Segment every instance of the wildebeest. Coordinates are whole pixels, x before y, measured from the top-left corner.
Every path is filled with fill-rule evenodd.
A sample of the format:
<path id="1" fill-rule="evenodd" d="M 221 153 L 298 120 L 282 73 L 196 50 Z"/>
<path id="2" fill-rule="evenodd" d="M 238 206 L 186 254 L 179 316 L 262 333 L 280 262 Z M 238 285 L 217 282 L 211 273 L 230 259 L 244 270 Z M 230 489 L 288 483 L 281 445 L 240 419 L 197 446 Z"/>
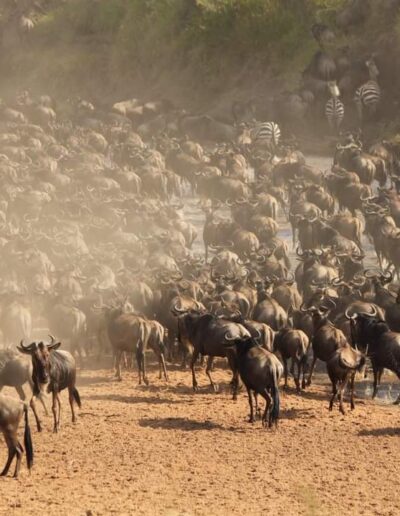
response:
<path id="1" fill-rule="evenodd" d="M 309 338 L 302 330 L 294 329 L 282 329 L 275 335 L 274 346 L 274 351 L 279 351 L 283 361 L 285 380 L 285 387 L 287 387 L 288 381 L 288 371 L 287 360 L 292 359 L 292 371 L 294 375 L 294 365 L 297 365 L 297 373 L 294 377 L 297 392 L 300 392 L 300 378 L 302 374 L 302 387 L 304 390 L 306 384 L 305 377 L 305 370 L 307 362 L 307 353 L 309 346 Z"/>
<path id="2" fill-rule="evenodd" d="M 233 398 L 236 399 L 238 387 L 238 372 L 234 354 L 226 347 L 225 334 L 228 332 L 237 339 L 250 337 L 250 333 L 242 325 L 226 320 L 215 317 L 213 314 L 207 313 L 189 312 L 176 308 L 172 311 L 178 317 L 179 339 L 182 345 L 188 347 L 193 347 L 193 352 L 191 360 L 191 365 L 193 390 L 197 391 L 198 385 L 195 373 L 195 364 L 199 355 L 208 356 L 206 371 L 212 387 L 216 393 L 217 387 L 213 381 L 210 373 L 214 357 L 227 357 L 230 366 L 233 373 L 233 378 L 232 382 L 233 390 Z"/>
<path id="3" fill-rule="evenodd" d="M 57 432 L 60 425 L 61 404 L 59 394 L 64 389 L 68 388 L 72 417 L 72 422 L 76 421 L 74 406 L 74 401 L 81 408 L 81 402 L 79 393 L 75 386 L 76 382 L 76 365 L 74 357 L 68 352 L 63 350 L 57 350 L 61 346 L 61 342 L 56 342 L 54 337 L 50 336 L 52 341 L 48 344 L 34 342 L 25 347 L 22 339 L 18 348 L 20 352 L 31 356 L 33 368 L 34 395 L 38 396 L 39 393 L 44 390 L 45 385 L 47 385 L 47 392 L 52 393 L 52 409 L 54 420 L 53 432 Z"/>
<path id="4" fill-rule="evenodd" d="M 23 402 L 27 398 L 22 386 L 26 383 L 28 383 L 33 393 L 34 387 L 32 375 L 33 370 L 31 361 L 27 357 L 23 357 L 12 349 L 0 350 L 0 393 L 4 386 L 14 387 Z M 41 432 L 41 423 L 36 408 L 33 396 L 30 401 L 30 405 L 34 414 L 38 431 Z M 41 394 L 39 396 L 47 416 L 47 409 Z"/>
<path id="5" fill-rule="evenodd" d="M 344 392 L 349 381 L 350 381 L 350 401 L 351 409 L 354 410 L 354 383 L 356 372 L 361 370 L 365 363 L 365 356 L 358 350 L 352 348 L 348 343 L 346 346 L 339 348 L 327 362 L 327 371 L 332 384 L 332 395 L 329 406 L 329 410 L 332 410 L 334 401 L 338 393 L 338 383 L 339 385 L 339 404 L 340 412 L 344 414 L 343 398 Z"/>
<path id="6" fill-rule="evenodd" d="M 23 415 L 25 420 L 24 443 L 28 469 L 31 469 L 33 462 L 33 448 L 28 416 L 28 407 L 24 402 L 8 396 L 0 394 L 0 431 L 2 432 L 8 448 L 8 458 L 5 466 L 0 475 L 3 476 L 7 475 L 10 467 L 15 456 L 17 456 L 14 478 L 18 477 L 23 452 L 23 448 L 18 439 L 18 428 Z"/>
<path id="7" fill-rule="evenodd" d="M 237 354 L 237 364 L 240 376 L 247 389 L 250 411 L 249 423 L 255 421 L 253 402 L 252 398 L 253 392 L 257 403 L 257 395 L 259 394 L 266 400 L 266 405 L 262 420 L 263 425 L 271 427 L 275 423 L 277 426 L 280 411 L 279 382 L 283 372 L 283 366 L 275 355 L 261 347 L 257 343 L 253 337 L 238 338 L 236 335 L 231 335 L 228 330 L 225 335 L 225 347 L 235 349 Z"/>
<path id="8" fill-rule="evenodd" d="M 364 312 L 360 312 L 350 315 L 347 310 L 345 316 L 350 319 L 352 336 L 353 341 L 363 349 L 369 357 L 372 365 L 374 378 L 373 395 L 372 397 L 375 398 L 382 374 L 385 368 L 392 371 L 400 378 L 400 333 L 392 332 L 386 322 L 379 317 L 376 308 L 372 307 L 371 313 Z M 395 404 L 400 404 L 400 394 L 395 402 Z"/>

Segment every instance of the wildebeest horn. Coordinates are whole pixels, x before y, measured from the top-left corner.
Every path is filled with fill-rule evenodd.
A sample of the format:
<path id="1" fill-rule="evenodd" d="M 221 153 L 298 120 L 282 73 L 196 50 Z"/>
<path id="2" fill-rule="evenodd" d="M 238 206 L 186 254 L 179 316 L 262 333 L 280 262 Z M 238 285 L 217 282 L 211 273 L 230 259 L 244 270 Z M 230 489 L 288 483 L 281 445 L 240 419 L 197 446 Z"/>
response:
<path id="1" fill-rule="evenodd" d="M 30 344 L 27 346 L 24 345 L 23 338 L 20 342 L 20 344 L 17 348 L 20 352 L 25 354 L 29 354 L 33 351 L 36 346 L 36 343 L 34 342 Z"/>
<path id="2" fill-rule="evenodd" d="M 370 269 L 372 268 L 368 269 L 365 269 L 363 273 L 365 277 L 369 279 L 375 277 L 377 277 L 378 272 L 374 272 L 374 269 Z"/>
<path id="3" fill-rule="evenodd" d="M 182 313 L 180 314 L 187 313 L 188 311 L 188 310 L 180 308 L 178 308 L 177 303 L 172 307 L 171 312 L 174 313 Z"/>
<path id="4" fill-rule="evenodd" d="M 356 320 L 357 316 L 358 318 L 358 313 L 355 313 L 352 315 L 349 314 L 350 308 L 347 308 L 345 312 L 345 317 L 350 320 Z"/>
<path id="5" fill-rule="evenodd" d="M 233 341 L 237 340 L 237 337 L 235 337 L 231 336 L 230 332 L 228 331 L 226 332 L 224 337 L 226 341 Z"/>
<path id="6" fill-rule="evenodd" d="M 350 285 L 360 287 L 358 286 L 362 286 L 365 284 L 366 278 L 359 275 L 358 275 L 354 277 L 350 283 Z"/>
<path id="7" fill-rule="evenodd" d="M 382 272 L 381 274 L 380 272 L 380 278 L 383 284 L 384 283 L 390 283 L 393 279 L 393 275 L 391 271 L 387 271 L 386 273 Z"/>
<path id="8" fill-rule="evenodd" d="M 58 341 L 57 343 L 55 339 L 50 333 L 49 335 L 51 341 L 47 346 L 48 349 L 52 349 L 57 346 L 57 348 L 60 344 Z"/>

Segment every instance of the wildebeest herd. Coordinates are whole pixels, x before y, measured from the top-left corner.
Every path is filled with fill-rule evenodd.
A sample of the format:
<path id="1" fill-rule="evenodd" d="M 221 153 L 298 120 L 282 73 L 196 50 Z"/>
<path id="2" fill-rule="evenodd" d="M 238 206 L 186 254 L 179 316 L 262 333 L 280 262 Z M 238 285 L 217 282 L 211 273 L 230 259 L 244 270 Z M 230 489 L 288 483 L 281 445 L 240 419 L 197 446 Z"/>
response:
<path id="1" fill-rule="evenodd" d="M 149 384 L 145 354 L 152 349 L 159 363 L 160 373 L 168 381 L 168 362 L 190 363 L 194 391 L 199 389 L 195 371 L 199 360 L 207 356 L 206 371 L 213 389 L 218 390 L 211 377 L 214 357 L 226 357 L 233 374 L 231 385 L 235 399 L 242 381 L 248 393 L 251 423 L 257 418 L 259 394 L 266 401 L 261 423 L 268 427 L 278 422 L 280 405 L 279 386 L 282 375 L 287 387 L 290 364 L 298 396 L 310 384 L 317 359 L 325 363 L 332 384 L 331 409 L 338 395 L 341 413 L 345 388 L 349 384 L 353 409 L 355 374 L 371 363 L 375 396 L 384 368 L 400 376 L 400 297 L 398 283 L 400 272 L 400 197 L 396 189 L 400 175 L 400 146 L 387 142 L 361 142 L 357 136 L 348 133 L 338 141 L 331 170 L 323 171 L 306 163 L 304 156 L 293 144 L 283 141 L 276 123 L 259 124 L 244 138 L 243 126 L 233 126 L 204 115 L 187 114 L 165 101 L 144 103 L 133 99 L 104 108 L 78 98 L 58 104 L 48 96 L 33 98 L 26 92 L 1 104 L 0 163 L 3 189 L 0 195 L 1 295 L 0 325 L 4 350 L 0 350 L 0 388 L 11 385 L 24 400 L 23 384 L 29 383 L 32 394 L 45 404 L 44 391 L 51 392 L 55 432 L 60 426 L 60 391 L 68 389 L 73 421 L 81 401 L 76 385 L 76 362 L 82 367 L 112 352 L 117 378 L 121 380 L 121 364 L 130 367 L 135 356 L 140 383 Z M 3 475 L 17 456 L 17 476 L 23 451 L 17 435 L 19 422 L 25 417 L 25 447 L 29 468 L 34 460 L 26 404 L 0 394 L 0 426 L 10 452 Z M 203 243 L 205 253 L 197 251 L 197 228 L 185 219 L 185 206 L 195 203 L 204 211 Z M 376 267 L 365 268 L 364 234 L 376 250 Z M 278 235 L 284 219 L 291 225 L 293 254 L 289 243 Z M 44 328 L 52 336 L 50 342 L 32 342 L 34 334 Z M 40 432 L 41 426 L 33 398 L 30 404 Z"/>

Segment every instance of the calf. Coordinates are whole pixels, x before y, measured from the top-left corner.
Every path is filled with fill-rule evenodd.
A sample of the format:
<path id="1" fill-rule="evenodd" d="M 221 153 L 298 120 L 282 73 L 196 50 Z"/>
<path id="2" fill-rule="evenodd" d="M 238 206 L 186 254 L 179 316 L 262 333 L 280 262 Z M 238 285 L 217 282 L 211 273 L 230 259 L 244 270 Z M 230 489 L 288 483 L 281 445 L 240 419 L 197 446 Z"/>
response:
<path id="1" fill-rule="evenodd" d="M 257 403 L 257 395 L 259 394 L 265 399 L 266 403 L 265 410 L 262 419 L 263 425 L 270 427 L 274 424 L 278 424 L 280 406 L 279 391 L 279 381 L 283 372 L 282 364 L 274 354 L 266 350 L 257 344 L 254 338 L 250 337 L 239 338 L 231 335 L 228 330 L 225 335 L 225 344 L 227 348 L 235 348 L 237 355 L 237 363 L 240 376 L 247 389 L 250 411 L 249 422 L 254 422 L 255 420 L 252 396 L 253 392 Z"/>
<path id="2" fill-rule="evenodd" d="M 165 359 L 165 346 L 164 341 L 166 333 L 167 333 L 165 329 L 158 321 L 152 320 L 147 320 L 146 323 L 146 332 L 147 340 L 145 343 L 144 348 L 145 350 L 147 346 L 152 349 L 156 356 L 158 360 L 159 364 L 159 378 L 161 379 L 163 372 L 165 381 L 168 381 L 168 376 L 166 368 Z"/>
<path id="3" fill-rule="evenodd" d="M 329 410 L 333 410 L 333 404 L 338 393 L 338 384 L 339 386 L 339 404 L 340 412 L 344 415 L 345 413 L 343 403 L 343 395 L 349 380 L 350 382 L 350 404 L 352 411 L 354 408 L 354 383 L 356 372 L 361 370 L 365 363 L 365 357 L 361 352 L 347 344 L 346 346 L 339 348 L 327 362 L 327 371 L 332 384 L 332 395 L 329 406 Z"/>
<path id="4" fill-rule="evenodd" d="M 69 393 L 69 399 L 72 415 L 72 422 L 76 421 L 74 406 L 74 401 L 81 408 L 81 402 L 79 393 L 75 386 L 76 382 L 76 365 L 74 357 L 68 352 L 63 350 L 57 351 L 61 344 L 55 341 L 54 337 L 50 336 L 52 341 L 48 344 L 34 342 L 26 346 L 21 342 L 18 348 L 20 352 L 31 356 L 33 368 L 34 395 L 37 396 L 44 390 L 44 386 L 47 385 L 47 392 L 52 393 L 52 409 L 54 420 L 53 432 L 57 432 L 60 425 L 61 402 L 58 394 L 63 390 L 67 388 Z"/>
<path id="5" fill-rule="evenodd" d="M 287 387 L 288 381 L 288 371 L 287 360 L 292 359 L 292 373 L 294 373 L 294 366 L 297 365 L 297 376 L 294 376 L 296 387 L 298 394 L 301 390 L 300 385 L 300 378 L 302 374 L 302 388 L 304 389 L 306 384 L 305 377 L 305 371 L 307 363 L 307 354 L 309 346 L 309 339 L 305 333 L 301 330 L 293 329 L 284 329 L 275 334 L 274 347 L 274 351 L 279 351 L 282 358 L 285 378 L 285 387 Z"/>
<path id="6" fill-rule="evenodd" d="M 33 447 L 32 443 L 28 417 L 28 406 L 23 402 L 14 398 L 0 394 L 0 431 L 2 432 L 8 448 L 8 458 L 5 466 L 0 475 L 3 476 L 7 475 L 10 467 L 15 456 L 17 456 L 16 461 L 16 466 L 13 478 L 17 478 L 19 473 L 23 451 L 23 447 L 18 440 L 18 428 L 23 415 L 25 420 L 24 444 L 26 453 L 27 465 L 29 471 L 33 464 Z"/>

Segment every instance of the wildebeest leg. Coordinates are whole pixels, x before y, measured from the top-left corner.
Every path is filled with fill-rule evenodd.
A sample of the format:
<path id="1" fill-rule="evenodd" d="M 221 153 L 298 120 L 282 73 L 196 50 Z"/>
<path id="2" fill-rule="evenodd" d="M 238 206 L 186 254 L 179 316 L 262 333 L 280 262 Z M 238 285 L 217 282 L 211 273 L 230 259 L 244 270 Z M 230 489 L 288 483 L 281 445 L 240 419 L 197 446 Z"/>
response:
<path id="1" fill-rule="evenodd" d="M 35 403 L 34 400 L 34 399 L 33 395 L 30 401 L 30 406 L 34 415 L 36 422 L 37 427 L 37 431 L 40 432 L 42 431 L 41 422 L 38 416 Z M 17 392 L 21 399 L 21 400 L 25 401 L 26 397 L 25 393 L 22 388 L 21 386 L 16 386 L 18 387 L 15 387 Z"/>
<path id="2" fill-rule="evenodd" d="M 166 365 L 165 361 L 164 354 L 161 352 L 159 360 L 160 362 L 160 376 L 159 376 L 161 379 L 161 366 L 164 374 L 165 381 L 168 382 L 169 380 L 167 372 Z"/>
<path id="3" fill-rule="evenodd" d="M 270 410 L 272 401 L 272 398 L 268 391 L 265 389 L 262 394 L 266 402 L 265 410 L 262 418 L 262 422 L 263 426 L 267 426 L 267 417 L 268 419 L 268 426 L 271 427 L 272 425 L 271 418 L 269 415 Z"/>
<path id="4" fill-rule="evenodd" d="M 141 356 L 142 370 L 143 380 L 145 384 L 145 385 L 149 385 L 149 381 L 146 372 L 146 355 L 145 350 L 141 349 Z"/>
<path id="5" fill-rule="evenodd" d="M 284 387 L 287 388 L 288 386 L 288 372 L 287 359 L 283 357 L 282 358 L 284 370 L 284 378 L 285 376 Z"/>
<path id="6" fill-rule="evenodd" d="M 332 386 L 332 395 L 330 400 L 329 409 L 331 411 L 332 411 L 334 402 L 337 394 L 337 380 L 331 378 Z"/>
<path id="7" fill-rule="evenodd" d="M 237 396 L 239 389 L 239 374 L 235 357 L 229 353 L 227 355 L 228 362 L 233 374 L 232 380 L 231 383 L 233 396 L 232 400 L 237 400 Z"/>
<path id="8" fill-rule="evenodd" d="M 345 415 L 345 412 L 343 402 L 343 398 L 344 394 L 348 381 L 348 376 L 347 374 L 345 378 L 341 383 L 339 389 L 339 409 L 342 414 Z"/>
<path id="9" fill-rule="evenodd" d="M 247 391 L 249 404 L 250 408 L 250 414 L 248 422 L 251 423 L 255 423 L 254 410 L 252 398 L 252 393 L 250 389 L 246 387 Z"/>
<path id="10" fill-rule="evenodd" d="M 73 389 L 72 387 L 68 387 L 69 397 L 69 401 L 71 409 L 72 418 L 72 422 L 74 423 L 76 422 L 76 418 L 74 408 L 74 402 Z"/>
<path id="11" fill-rule="evenodd" d="M 191 360 L 190 366 L 192 373 L 192 382 L 193 390 L 196 392 L 198 389 L 198 385 L 195 374 L 195 364 L 197 360 L 199 353 L 197 350 L 194 350 L 193 353 Z"/>
<path id="12" fill-rule="evenodd" d="M 350 382 L 350 402 L 351 410 L 354 410 L 355 406 L 354 399 L 354 390 L 355 376 L 355 372 L 353 372 L 351 373 Z"/>
<path id="13" fill-rule="evenodd" d="M 136 350 L 136 358 L 138 370 L 139 380 L 139 385 L 141 385 L 142 381 L 142 352 L 140 348 L 140 346 L 138 346 Z"/>
<path id="14" fill-rule="evenodd" d="M 302 389 L 305 389 L 306 385 L 306 375 L 307 359 L 305 356 L 303 361 L 302 359 L 301 365 L 302 367 Z"/>
<path id="15" fill-rule="evenodd" d="M 207 360 L 206 371 L 206 373 L 209 379 L 214 392 L 218 392 L 218 385 L 213 382 L 211 375 L 212 365 L 214 358 L 214 357 L 210 355 Z"/>
<path id="16" fill-rule="evenodd" d="M 58 409 L 58 413 L 57 428 L 61 427 L 60 426 L 61 416 L 61 402 L 59 392 L 57 392 L 56 399 L 57 399 Z"/>
<path id="17" fill-rule="evenodd" d="M 120 381 L 122 380 L 121 375 L 121 363 L 122 351 L 118 350 L 115 353 L 115 370 L 116 368 L 115 374 L 116 378 Z"/>
<path id="18" fill-rule="evenodd" d="M 297 376 L 294 376 L 295 383 L 296 385 L 296 389 L 297 393 L 299 393 L 301 392 L 300 385 L 300 381 L 302 366 L 301 361 L 297 361 Z"/>
<path id="19" fill-rule="evenodd" d="M 314 370 L 317 358 L 314 354 L 313 356 L 313 359 L 311 365 L 309 374 L 307 382 L 307 386 L 310 386 L 311 384 L 312 375 Z"/>
<path id="20" fill-rule="evenodd" d="M 254 390 L 253 392 L 255 404 L 255 411 L 258 418 L 261 419 L 261 410 L 258 405 L 258 395 Z"/>
<path id="21" fill-rule="evenodd" d="M 374 378 L 373 383 L 373 390 L 372 399 L 374 399 L 375 398 L 377 394 L 378 384 L 378 373 L 379 369 L 373 364 L 372 363 L 373 369 L 373 374 Z"/>
<path id="22" fill-rule="evenodd" d="M 22 459 L 23 452 L 23 448 L 21 444 L 18 441 L 16 448 L 16 453 L 17 457 L 16 460 L 16 465 L 14 473 L 14 478 L 16 478 L 18 477 Z"/>
<path id="23" fill-rule="evenodd" d="M 58 426 L 57 407 L 59 402 L 58 397 L 58 395 L 56 391 L 53 391 L 52 394 L 52 409 L 54 424 L 53 428 L 53 432 L 56 433 L 58 432 Z"/>
<path id="24" fill-rule="evenodd" d="M 3 470 L 0 474 L 0 476 L 6 476 L 8 472 L 16 453 L 16 443 L 12 437 L 6 434 L 4 436 L 8 449 L 8 456 L 6 464 Z"/>

